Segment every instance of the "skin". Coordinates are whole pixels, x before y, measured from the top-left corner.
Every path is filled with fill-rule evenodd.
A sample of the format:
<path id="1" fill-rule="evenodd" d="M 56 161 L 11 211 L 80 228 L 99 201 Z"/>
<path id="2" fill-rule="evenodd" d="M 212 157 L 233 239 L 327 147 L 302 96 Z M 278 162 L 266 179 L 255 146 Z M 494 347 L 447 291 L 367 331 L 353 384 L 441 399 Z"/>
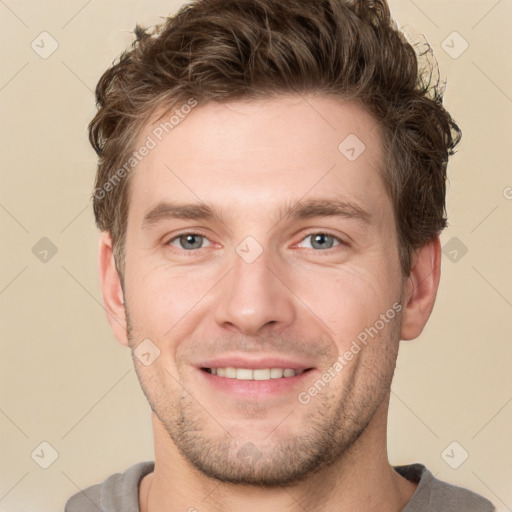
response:
<path id="1" fill-rule="evenodd" d="M 390 388 L 400 341 L 419 336 L 432 311 L 440 277 L 440 246 L 438 237 L 414 252 L 412 272 L 406 278 L 401 274 L 392 204 L 384 188 L 382 134 L 374 119 L 357 105 L 323 97 L 282 96 L 266 101 L 242 101 L 198 106 L 148 154 L 133 173 L 127 227 L 124 292 L 114 263 L 110 235 L 102 233 L 99 250 L 99 271 L 108 318 L 118 341 L 133 350 L 143 339 L 150 339 L 161 353 L 148 367 L 134 357 L 136 372 L 151 405 L 155 447 L 155 471 L 141 480 L 139 501 L 142 512 L 193 510 L 205 511 L 402 511 L 417 487 L 399 475 L 389 465 L 386 448 L 386 429 Z M 215 389 L 197 366 L 201 361 L 226 355 L 285 357 L 314 368 L 302 376 L 301 384 L 269 396 L 255 391 L 250 397 Z M 351 346 L 351 342 L 398 302 L 403 307 L 353 359 L 307 404 L 300 403 L 296 395 L 309 389 Z M 341 199 L 367 212 L 368 221 L 348 216 L 322 216 L 304 219 L 281 218 L 280 209 L 308 199 Z M 143 218 L 163 201 L 208 204 L 219 216 L 210 220 L 163 218 L 144 226 Z M 355 161 L 349 161 L 337 148 L 349 134 L 356 134 L 367 148 Z M 250 235 L 263 252 L 250 264 L 235 249 Z M 157 123 L 147 125 L 138 139 L 141 146 Z M 190 242 L 178 237 L 186 232 L 199 235 Z M 331 234 L 317 243 L 314 234 Z"/>

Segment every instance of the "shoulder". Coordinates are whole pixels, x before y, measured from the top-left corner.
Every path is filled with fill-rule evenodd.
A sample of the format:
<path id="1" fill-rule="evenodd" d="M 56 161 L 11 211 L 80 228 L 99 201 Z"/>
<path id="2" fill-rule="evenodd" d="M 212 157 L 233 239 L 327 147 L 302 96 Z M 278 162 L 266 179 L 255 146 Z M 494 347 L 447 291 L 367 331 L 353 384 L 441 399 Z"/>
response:
<path id="1" fill-rule="evenodd" d="M 99 509 L 100 505 L 100 490 L 101 484 L 97 484 L 73 495 L 66 503 L 64 512 L 86 512 Z"/>
<path id="2" fill-rule="evenodd" d="M 138 512 L 138 487 L 140 480 L 154 469 L 154 462 L 150 461 L 135 464 L 122 473 L 116 473 L 110 476 L 103 482 L 89 487 L 71 496 L 66 503 L 64 512 L 96 512 L 101 511 L 118 512 Z"/>
<path id="3" fill-rule="evenodd" d="M 96 484 L 75 494 L 68 499 L 65 506 L 64 512 L 87 512 L 100 509 L 100 494 L 101 484 Z"/>
<path id="4" fill-rule="evenodd" d="M 426 510 L 431 511 L 438 511 L 449 510 L 453 512 L 493 512 L 496 510 L 493 504 L 489 500 L 478 494 L 465 488 L 454 485 L 440 480 L 434 477 L 430 471 L 422 464 L 414 464 L 406 466 L 400 466 L 393 468 L 399 473 L 406 478 L 419 484 L 416 491 L 403 512 L 413 512 Z"/>

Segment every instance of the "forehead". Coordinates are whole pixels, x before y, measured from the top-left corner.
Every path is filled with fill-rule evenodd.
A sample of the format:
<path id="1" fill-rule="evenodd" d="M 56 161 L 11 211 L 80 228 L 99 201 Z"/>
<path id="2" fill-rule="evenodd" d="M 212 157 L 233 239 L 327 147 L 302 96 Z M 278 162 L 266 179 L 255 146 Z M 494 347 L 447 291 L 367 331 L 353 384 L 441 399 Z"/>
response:
<path id="1" fill-rule="evenodd" d="M 373 117 L 358 105 L 324 97 L 283 96 L 265 100 L 248 100 L 225 103 L 210 103 L 181 111 L 179 105 L 170 114 L 159 112 L 152 121 L 146 125 L 139 136 L 136 146 L 151 145 L 151 149 L 141 161 L 132 177 L 131 190 L 131 202 L 139 215 L 144 215 L 144 210 L 164 201 L 179 198 L 191 202 L 205 202 L 226 208 L 238 206 L 254 213 L 253 207 L 269 208 L 304 197 L 314 197 L 350 199 L 355 204 L 367 204 L 375 209 L 386 195 L 383 178 L 384 158 L 380 127 Z"/>

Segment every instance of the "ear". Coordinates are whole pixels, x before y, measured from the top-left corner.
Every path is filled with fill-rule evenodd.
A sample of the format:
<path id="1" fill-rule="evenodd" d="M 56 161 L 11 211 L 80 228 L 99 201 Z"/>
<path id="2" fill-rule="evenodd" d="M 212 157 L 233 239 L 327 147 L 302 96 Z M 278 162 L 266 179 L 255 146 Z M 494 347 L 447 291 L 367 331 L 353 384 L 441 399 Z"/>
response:
<path id="1" fill-rule="evenodd" d="M 98 269 L 104 304 L 108 319 L 117 340 L 124 346 L 128 346 L 126 315 L 123 292 L 119 275 L 115 265 L 112 242 L 110 234 L 106 232 L 102 232 L 99 242 L 98 259 Z"/>
<path id="2" fill-rule="evenodd" d="M 412 270 L 404 285 L 404 306 L 402 319 L 401 336 L 401 340 L 412 340 L 420 335 L 430 316 L 434 306 L 440 279 L 441 269 L 441 248 L 439 236 L 424 245 L 413 253 L 412 264 Z"/>

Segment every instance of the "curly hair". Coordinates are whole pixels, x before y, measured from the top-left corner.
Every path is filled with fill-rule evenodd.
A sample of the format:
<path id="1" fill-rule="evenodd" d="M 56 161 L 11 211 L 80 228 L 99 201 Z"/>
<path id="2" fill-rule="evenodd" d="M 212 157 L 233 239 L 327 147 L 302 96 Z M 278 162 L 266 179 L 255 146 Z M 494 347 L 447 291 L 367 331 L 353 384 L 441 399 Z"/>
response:
<path id="1" fill-rule="evenodd" d="M 93 205 L 97 227 L 111 234 L 117 270 L 123 278 L 124 249 L 129 198 L 130 175 L 120 180 L 115 175 L 130 157 L 138 134 L 154 113 L 163 109 L 169 114 L 177 105 L 190 103 L 191 98 L 199 105 L 212 101 L 225 102 L 241 99 L 263 99 L 291 93 L 301 94 L 310 93 L 357 103 L 374 117 L 382 128 L 385 152 L 385 184 L 393 205 L 402 273 L 407 276 L 411 271 L 412 252 L 437 236 L 447 225 L 445 201 L 447 163 L 461 137 L 461 130 L 443 105 L 444 86 L 437 77 L 437 63 L 432 59 L 421 69 L 419 57 L 432 56 L 430 47 L 422 54 L 418 53 L 397 26 L 385 0 L 193 0 L 151 30 L 135 26 L 135 42 L 102 76 L 96 88 L 97 112 L 89 126 L 89 139 L 99 158 L 95 187 Z"/>

